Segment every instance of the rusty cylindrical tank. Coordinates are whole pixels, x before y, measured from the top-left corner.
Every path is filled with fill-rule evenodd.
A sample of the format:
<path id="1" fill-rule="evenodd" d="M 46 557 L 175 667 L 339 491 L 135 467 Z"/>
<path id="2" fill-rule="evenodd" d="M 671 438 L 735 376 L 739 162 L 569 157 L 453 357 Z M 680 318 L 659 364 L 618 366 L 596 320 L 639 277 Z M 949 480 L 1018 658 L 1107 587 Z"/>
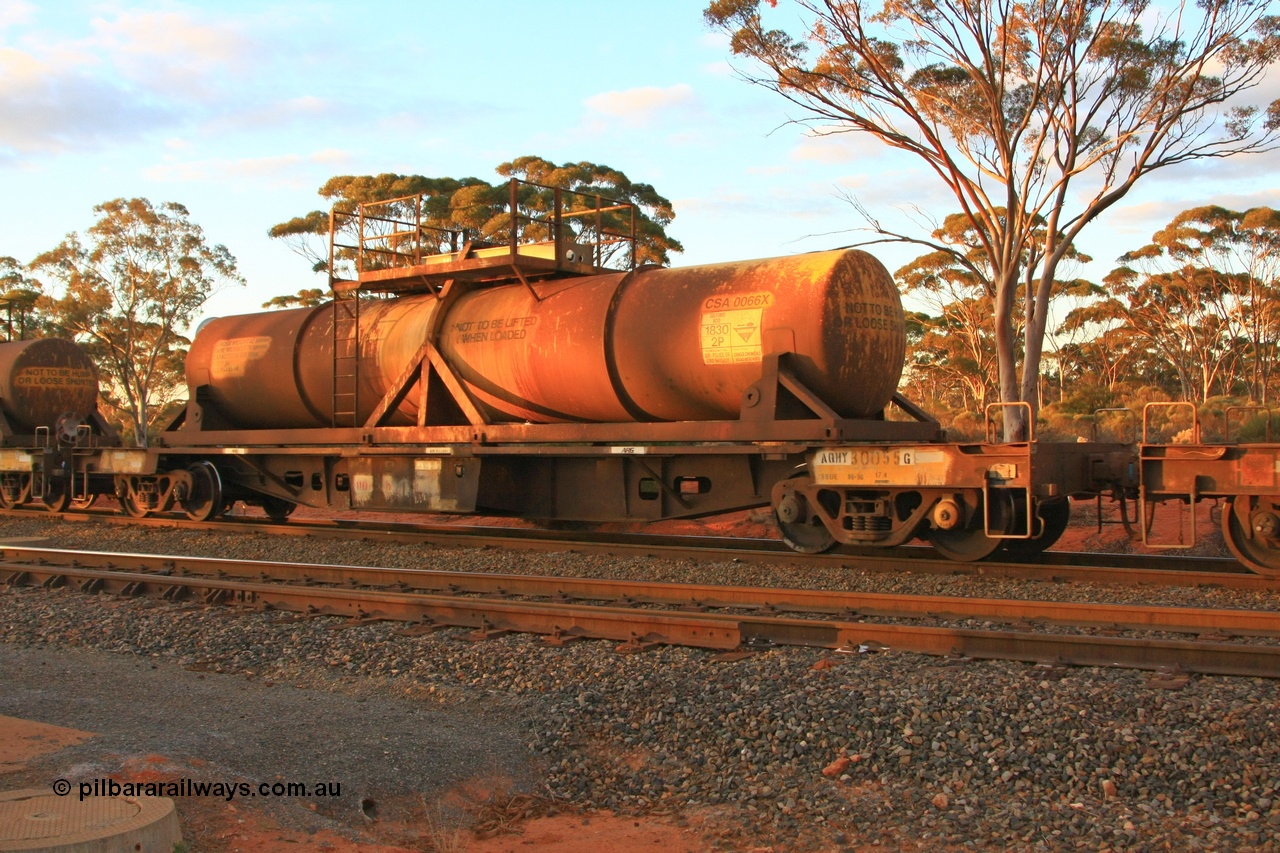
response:
<path id="1" fill-rule="evenodd" d="M 41 425 L 55 430 L 62 415 L 70 415 L 73 422 L 83 419 L 96 410 L 98 391 L 98 373 L 95 364 L 81 348 L 71 341 L 58 338 L 40 339 L 0 343 L 0 408 L 14 433 L 30 434 Z"/>
<path id="2" fill-rule="evenodd" d="M 476 289 L 458 298 L 441 324 L 437 347 L 487 417 L 494 422 L 611 422 L 738 418 L 743 392 L 760 377 L 763 354 L 793 351 L 798 377 L 844 417 L 865 417 L 883 410 L 898 384 L 905 354 L 904 316 L 895 283 L 881 264 L 865 252 L 850 250 L 677 269 L 651 269 L 522 285 L 512 284 Z M 333 310 L 325 306 L 207 320 L 197 335 L 186 360 L 190 387 L 207 386 L 214 403 L 239 428 L 299 428 L 330 425 L 334 406 Z M 363 300 L 360 321 L 360 419 L 362 423 L 425 341 L 438 300 L 431 296 Z M 418 402 L 415 389 L 385 423 L 414 424 Z"/>

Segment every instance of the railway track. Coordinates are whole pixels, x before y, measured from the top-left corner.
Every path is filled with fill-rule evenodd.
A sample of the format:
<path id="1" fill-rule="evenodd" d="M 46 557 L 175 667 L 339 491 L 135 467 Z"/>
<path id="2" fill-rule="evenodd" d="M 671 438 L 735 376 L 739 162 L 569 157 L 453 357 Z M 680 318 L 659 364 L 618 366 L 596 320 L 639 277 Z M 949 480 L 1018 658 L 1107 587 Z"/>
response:
<path id="1" fill-rule="evenodd" d="M 619 641 L 624 652 L 662 644 L 688 645 L 741 655 L 776 645 L 801 645 L 851 653 L 894 650 L 964 658 L 1001 658 L 1048 664 L 1110 666 L 1280 678 L 1280 614 L 1268 611 L 877 594 L 341 566 L 5 547 L 0 549 L 0 578 L 9 586 L 75 587 L 84 592 L 154 597 L 368 620 L 399 620 L 412 624 L 402 634 L 468 627 L 476 640 L 515 632 L 539 634 L 556 645 L 583 638 Z"/>
<path id="2" fill-rule="evenodd" d="M 57 516 L 69 521 L 166 528 L 349 539 L 364 538 L 382 542 L 415 543 L 460 547 L 489 547 L 538 551 L 561 551 L 704 561 L 725 560 L 829 570 L 853 569 L 889 573 L 909 572 L 1028 579 L 1057 582 L 1083 582 L 1254 590 L 1280 590 L 1280 580 L 1250 573 L 1230 558 L 1183 557 L 1048 551 L 1032 562 L 1007 559 L 964 564 L 938 557 L 930 547 L 904 547 L 890 554 L 872 549 L 856 550 L 845 548 L 826 554 L 800 555 L 776 540 L 725 537 L 553 531 L 521 528 L 301 519 L 282 524 L 251 518 L 197 522 L 174 516 L 152 516 L 140 519 L 103 512 L 70 512 Z M 33 510 L 0 510 L 0 517 L 33 517 Z"/>

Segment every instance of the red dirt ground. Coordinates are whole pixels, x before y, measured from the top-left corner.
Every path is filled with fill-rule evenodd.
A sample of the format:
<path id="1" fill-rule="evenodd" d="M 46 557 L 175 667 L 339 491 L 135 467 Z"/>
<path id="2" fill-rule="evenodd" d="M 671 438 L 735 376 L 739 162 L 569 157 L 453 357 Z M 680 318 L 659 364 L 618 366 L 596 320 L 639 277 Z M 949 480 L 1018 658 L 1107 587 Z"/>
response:
<path id="1" fill-rule="evenodd" d="M 15 772 L 25 768 L 25 762 L 44 754 L 50 753 L 93 737 L 93 733 L 66 728 L 0 715 L 0 775 Z"/>
<path id="2" fill-rule="evenodd" d="M 709 849 L 700 829 L 677 817 L 624 818 L 606 814 L 546 816 L 523 820 L 518 817 L 528 809 L 497 809 L 492 803 L 531 802 L 531 798 L 508 795 L 503 780 L 485 780 L 462 786 L 446 795 L 447 814 L 479 817 L 505 812 L 506 819 L 487 820 L 490 830 L 483 839 L 456 825 L 465 821 L 446 819 L 444 809 L 433 812 L 421 802 L 379 804 L 379 810 L 393 815 L 340 833 L 326 830 L 312 833 L 285 827 L 266 808 L 241 801 L 229 803 L 216 798 L 178 798 L 176 802 L 185 841 L 193 848 L 208 853 L 297 853 L 306 849 L 333 853 L 411 853 L 428 850 L 444 853 L 600 853 L 606 851 L 621 853 L 697 853 Z M 0 715 L 0 790 L 15 786 L 5 785 L 5 776 L 26 769 L 27 761 L 95 737 L 93 733 Z M 125 758 L 114 778 L 136 782 L 169 781 L 192 775 L 192 770 L 160 754 Z M 289 804 L 286 808 L 303 809 L 315 806 Z"/>

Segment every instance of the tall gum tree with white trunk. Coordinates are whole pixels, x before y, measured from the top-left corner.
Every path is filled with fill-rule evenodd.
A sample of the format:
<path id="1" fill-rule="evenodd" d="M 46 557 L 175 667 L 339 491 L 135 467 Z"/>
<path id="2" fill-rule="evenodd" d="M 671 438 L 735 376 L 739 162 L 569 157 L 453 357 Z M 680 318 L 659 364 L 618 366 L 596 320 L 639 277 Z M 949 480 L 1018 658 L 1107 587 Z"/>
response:
<path id="1" fill-rule="evenodd" d="M 1059 268 L 1083 230 L 1150 173 L 1186 162 L 1271 150 L 1280 138 L 1280 100 L 1255 106 L 1248 99 L 1280 56 L 1280 19 L 1271 0 L 1201 0 L 1195 3 L 1150 3 L 1140 0 L 888 0 L 872 3 L 796 0 L 713 0 L 704 11 L 708 23 L 730 35 L 732 52 L 751 61 L 745 76 L 805 109 L 805 120 L 831 130 L 869 133 L 891 147 L 916 155 L 952 192 L 983 246 L 989 269 L 1000 398 L 1005 402 L 1026 401 L 1035 409 L 1048 310 Z M 885 238 L 917 243 L 964 258 L 954 247 L 885 230 L 871 220 Z M 1008 438 L 1024 431 L 1019 418 L 1005 418 Z M 778 26 L 793 21 L 792 32 Z"/>

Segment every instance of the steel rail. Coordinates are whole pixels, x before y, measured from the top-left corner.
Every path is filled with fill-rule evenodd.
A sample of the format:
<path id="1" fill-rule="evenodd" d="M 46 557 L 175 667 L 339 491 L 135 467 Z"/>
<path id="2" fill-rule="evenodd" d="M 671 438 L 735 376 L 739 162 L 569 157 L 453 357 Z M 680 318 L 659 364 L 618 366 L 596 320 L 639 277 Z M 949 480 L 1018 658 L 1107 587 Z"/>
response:
<path id="1" fill-rule="evenodd" d="M 211 577 L 396 588 L 402 590 L 623 602 L 629 605 L 659 605 L 704 609 L 749 608 L 763 611 L 838 614 L 842 617 L 968 619 L 1202 634 L 1280 636 L 1280 612 L 1222 608 L 1207 608 L 930 595 L 899 594 L 627 580 L 294 563 L 162 555 L 130 554 L 19 547 L 0 545 L 0 567 L 21 571 L 50 564 Z"/>
<path id="2" fill-rule="evenodd" d="M 199 590 L 203 601 L 366 619 L 394 619 L 442 626 L 475 628 L 486 636 L 511 632 L 541 633 L 562 641 L 580 637 L 627 641 L 632 649 L 660 643 L 726 649 L 774 644 L 813 646 L 847 650 L 884 648 L 931 654 L 1149 669 L 1178 668 L 1202 673 L 1280 677 L 1280 645 L 1269 645 L 1016 631 L 999 631 L 802 618 L 775 615 L 669 611 L 542 601 L 512 601 L 354 587 L 332 587 L 73 566 L 24 563 L 10 565 L 9 586 L 37 583 L 54 588 L 74 579 L 82 591 L 183 598 Z M 151 555 L 97 555 L 104 556 L 154 559 Z M 63 552 L 79 560 L 85 552 Z M 546 578 L 556 584 L 575 579 Z"/>
<path id="3" fill-rule="evenodd" d="M 847 548 L 820 555 L 801 555 L 772 540 L 620 533 L 573 533 L 515 528 L 298 520 L 279 525 L 262 520 L 196 522 L 176 517 L 149 517 L 141 519 L 100 513 L 66 514 L 62 518 L 84 522 L 149 526 L 221 532 L 246 532 L 342 539 L 362 538 L 391 543 L 422 543 L 452 547 L 491 547 L 548 552 L 568 551 L 671 559 L 726 560 L 769 565 L 787 565 L 826 570 L 839 569 L 895 573 L 909 572 L 1039 580 L 1104 583 L 1136 586 L 1153 585 L 1242 590 L 1280 590 L 1280 580 L 1247 572 L 1236 561 L 1225 558 L 1199 558 L 1057 552 L 1039 555 L 1044 562 L 1002 562 L 961 563 L 938 558 L 928 547 L 896 549 L 892 555 L 870 549 L 855 551 Z M 1146 562 L 1179 568 L 1140 568 Z"/>

